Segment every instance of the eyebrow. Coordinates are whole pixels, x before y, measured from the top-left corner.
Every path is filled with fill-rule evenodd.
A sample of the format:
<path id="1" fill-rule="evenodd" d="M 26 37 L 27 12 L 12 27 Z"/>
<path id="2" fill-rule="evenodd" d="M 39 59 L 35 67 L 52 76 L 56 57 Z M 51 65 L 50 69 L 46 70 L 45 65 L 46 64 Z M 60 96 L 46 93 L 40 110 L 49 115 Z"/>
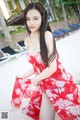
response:
<path id="1" fill-rule="evenodd" d="M 32 18 L 38 17 L 40 16 L 35 16 Z M 30 18 L 28 16 L 25 18 Z"/>

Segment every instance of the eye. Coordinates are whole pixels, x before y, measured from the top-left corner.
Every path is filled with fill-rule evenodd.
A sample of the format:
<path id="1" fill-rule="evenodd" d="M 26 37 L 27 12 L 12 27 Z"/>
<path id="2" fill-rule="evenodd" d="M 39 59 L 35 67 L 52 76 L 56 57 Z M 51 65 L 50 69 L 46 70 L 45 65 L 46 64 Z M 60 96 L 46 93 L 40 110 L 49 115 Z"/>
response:
<path id="1" fill-rule="evenodd" d="M 37 16 L 36 18 L 35 16 L 34 20 L 38 20 Z"/>
<path id="2" fill-rule="evenodd" d="M 26 21 L 31 20 L 28 18 L 26 18 Z"/>

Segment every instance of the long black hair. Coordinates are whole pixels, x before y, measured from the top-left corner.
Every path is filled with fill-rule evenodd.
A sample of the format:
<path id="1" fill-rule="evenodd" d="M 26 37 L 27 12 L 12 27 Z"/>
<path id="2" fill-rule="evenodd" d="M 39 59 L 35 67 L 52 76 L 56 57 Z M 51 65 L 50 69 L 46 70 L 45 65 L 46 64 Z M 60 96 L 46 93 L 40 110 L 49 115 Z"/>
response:
<path id="1" fill-rule="evenodd" d="M 56 47 L 54 38 L 53 40 L 53 48 L 54 48 L 52 53 L 48 59 L 48 51 L 47 46 L 45 40 L 45 31 L 50 31 L 52 33 L 51 29 L 49 25 L 47 16 L 47 12 L 43 5 L 39 2 L 33 2 L 35 3 L 30 3 L 26 8 L 24 12 L 24 22 L 29 33 L 30 34 L 31 33 L 29 29 L 28 28 L 27 24 L 26 23 L 26 15 L 29 10 L 34 9 L 38 10 L 38 11 L 40 14 L 42 18 L 42 22 L 40 28 L 40 47 L 41 57 L 45 65 L 46 63 L 47 67 L 50 60 L 51 61 L 55 59 L 56 55 Z"/>

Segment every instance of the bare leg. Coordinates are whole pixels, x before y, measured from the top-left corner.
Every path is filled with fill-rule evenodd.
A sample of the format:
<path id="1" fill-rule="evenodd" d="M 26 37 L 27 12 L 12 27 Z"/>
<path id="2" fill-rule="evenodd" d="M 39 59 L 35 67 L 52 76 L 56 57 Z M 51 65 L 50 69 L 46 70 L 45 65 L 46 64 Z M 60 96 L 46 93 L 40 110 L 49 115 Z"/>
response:
<path id="1" fill-rule="evenodd" d="M 45 92 L 44 94 L 43 92 L 42 96 L 42 100 L 41 104 L 40 113 L 39 120 L 54 120 L 54 113 L 55 113 L 51 104 Z"/>
<path id="2" fill-rule="evenodd" d="M 32 118 L 26 115 L 25 114 L 25 119 L 28 120 L 36 120 Z"/>
<path id="3" fill-rule="evenodd" d="M 60 119 L 59 115 L 55 112 L 54 120 L 60 120 Z"/>

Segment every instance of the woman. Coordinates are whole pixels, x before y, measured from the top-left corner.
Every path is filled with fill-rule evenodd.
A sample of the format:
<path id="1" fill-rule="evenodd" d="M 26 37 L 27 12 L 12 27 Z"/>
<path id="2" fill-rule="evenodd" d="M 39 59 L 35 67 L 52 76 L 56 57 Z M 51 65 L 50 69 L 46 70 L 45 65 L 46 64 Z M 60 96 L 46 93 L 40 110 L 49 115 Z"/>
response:
<path id="1" fill-rule="evenodd" d="M 32 68 L 26 73 L 22 76 L 17 76 L 14 87 L 13 91 L 11 104 L 16 107 L 19 107 L 21 103 L 22 99 L 23 95 L 24 96 L 30 99 L 29 105 L 24 107 L 22 110 L 27 116 L 26 118 L 30 120 L 36 119 L 43 120 L 54 120 L 52 119 L 59 120 L 79 120 L 80 118 L 80 93 L 75 83 L 73 83 L 72 76 L 68 73 L 65 70 L 62 65 L 59 61 L 59 56 L 57 51 L 56 48 L 55 42 L 53 38 L 51 30 L 47 21 L 47 13 L 45 9 L 42 4 L 41 4 L 37 2 L 35 3 L 30 3 L 25 10 L 25 15 L 24 13 L 25 20 L 25 24 L 27 28 L 29 34 L 27 38 L 25 40 L 25 45 L 27 49 L 27 57 L 28 61 L 32 64 Z M 54 110 L 59 116 L 60 117 L 55 117 L 54 119 Z M 31 79 L 27 78 L 32 75 L 35 74 L 35 76 Z"/>

